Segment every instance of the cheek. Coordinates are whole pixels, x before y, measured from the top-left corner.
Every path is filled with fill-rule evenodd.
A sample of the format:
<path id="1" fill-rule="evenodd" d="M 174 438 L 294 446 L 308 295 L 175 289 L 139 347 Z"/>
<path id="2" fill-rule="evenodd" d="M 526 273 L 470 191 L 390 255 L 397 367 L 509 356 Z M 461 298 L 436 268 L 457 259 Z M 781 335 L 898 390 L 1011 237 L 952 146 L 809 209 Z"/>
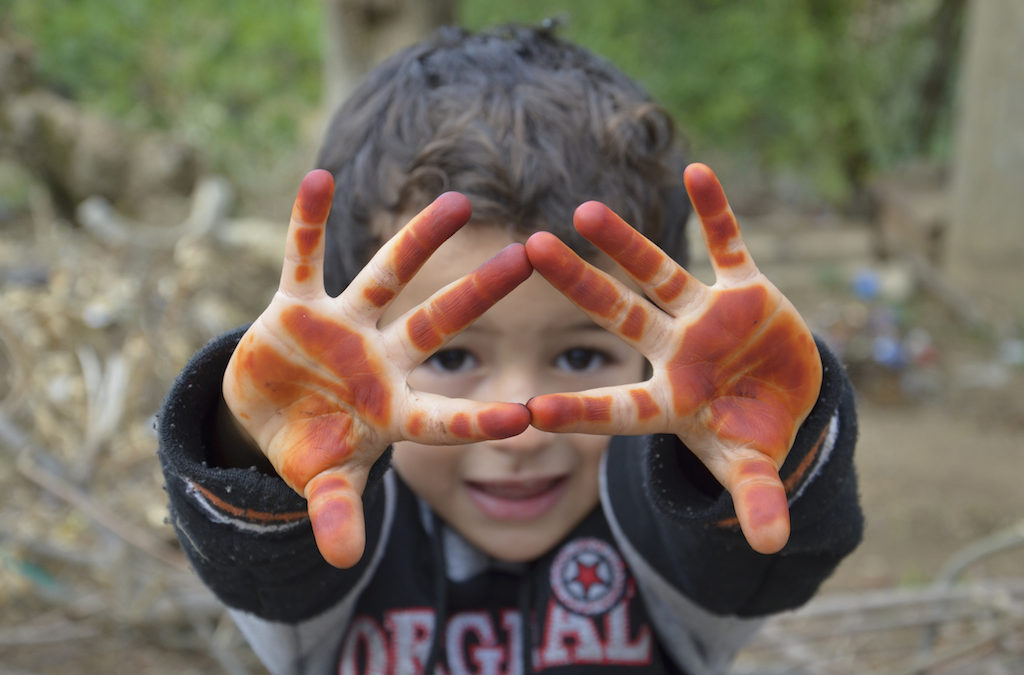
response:
<path id="1" fill-rule="evenodd" d="M 607 448 L 610 439 L 606 436 L 571 434 L 572 444 L 576 454 L 578 463 L 574 472 L 573 488 L 570 496 L 572 505 L 570 508 L 574 516 L 580 516 L 588 512 L 598 504 L 600 497 L 600 468 L 603 455 Z"/>
<path id="2" fill-rule="evenodd" d="M 630 348 L 618 354 L 618 362 L 610 369 L 608 385 L 629 384 L 638 382 L 647 378 L 649 374 L 649 367 L 645 358 L 637 352 Z"/>
<path id="3" fill-rule="evenodd" d="M 477 380 L 468 375 L 449 374 L 443 375 L 437 373 L 429 366 L 424 364 L 412 371 L 407 379 L 408 385 L 415 390 L 444 396 L 452 398 L 472 398 L 470 395 L 477 384 Z"/>
<path id="4" fill-rule="evenodd" d="M 443 446 L 423 445 L 407 441 L 395 442 L 393 448 L 392 465 L 405 482 L 417 493 L 427 498 L 436 493 L 442 494 L 449 491 L 452 483 L 459 478 L 459 464 L 456 446 Z"/>
<path id="5" fill-rule="evenodd" d="M 427 392 L 436 393 L 436 386 L 433 381 L 435 379 L 429 371 L 427 365 L 421 365 L 411 371 L 407 379 L 408 385 L 413 389 Z"/>
<path id="6" fill-rule="evenodd" d="M 579 473 L 589 476 L 594 476 L 598 474 L 602 458 L 610 442 L 610 437 L 602 435 L 578 434 L 570 434 L 571 441 L 579 462 Z"/>

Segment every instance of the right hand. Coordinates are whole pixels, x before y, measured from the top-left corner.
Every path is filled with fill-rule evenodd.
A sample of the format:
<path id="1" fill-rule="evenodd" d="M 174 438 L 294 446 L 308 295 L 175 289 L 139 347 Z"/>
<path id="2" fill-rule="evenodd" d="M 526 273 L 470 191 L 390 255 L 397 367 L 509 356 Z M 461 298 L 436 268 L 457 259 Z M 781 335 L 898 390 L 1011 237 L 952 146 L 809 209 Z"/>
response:
<path id="1" fill-rule="evenodd" d="M 442 194 L 384 245 L 339 297 L 327 296 L 323 286 L 324 226 L 333 196 L 333 177 L 324 170 L 307 173 L 300 187 L 292 213 L 280 285 L 270 304 L 243 336 L 228 365 L 223 382 L 224 399 L 238 424 L 248 433 L 284 481 L 306 499 L 317 546 L 326 561 L 337 567 L 350 567 L 360 560 L 366 543 L 361 497 L 371 466 L 391 443 L 404 439 L 426 444 L 456 444 L 518 435 L 529 426 L 530 414 L 525 405 L 453 399 L 411 390 L 405 381 L 409 373 L 441 346 L 529 276 L 532 271 L 522 244 L 511 245 L 469 274 L 442 289 L 387 326 L 377 326 L 387 306 L 438 247 L 469 220 L 469 200 L 457 193 Z"/>
<path id="2" fill-rule="evenodd" d="M 543 430 L 611 435 L 675 433 L 731 494 L 739 524 L 751 548 L 763 554 L 778 553 L 787 543 L 791 529 L 787 492 L 779 473 L 800 427 L 817 401 L 822 381 L 822 363 L 811 332 L 791 302 L 759 270 L 744 243 L 736 217 L 714 172 L 704 164 L 692 164 L 684 171 L 684 182 L 698 218 L 716 278 L 713 285 L 704 285 L 604 205 L 592 201 L 579 207 L 573 217 L 577 231 L 611 257 L 630 277 L 639 293 L 581 259 L 550 233 L 535 233 L 525 243 L 533 267 L 599 324 L 635 347 L 648 361 L 653 375 L 645 382 L 562 394 L 539 395 L 528 402 L 534 426 Z"/>

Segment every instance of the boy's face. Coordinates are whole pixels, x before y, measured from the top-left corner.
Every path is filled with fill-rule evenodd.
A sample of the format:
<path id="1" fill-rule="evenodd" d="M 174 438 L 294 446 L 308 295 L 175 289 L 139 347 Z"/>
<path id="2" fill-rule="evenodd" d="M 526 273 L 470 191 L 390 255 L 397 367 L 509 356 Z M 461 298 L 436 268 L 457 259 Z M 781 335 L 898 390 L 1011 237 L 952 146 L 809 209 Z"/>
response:
<path id="1" fill-rule="evenodd" d="M 393 464 L 406 483 L 449 524 L 488 555 L 507 561 L 533 560 L 553 548 L 597 504 L 599 463 L 610 438 L 605 436 L 548 433 L 531 427 L 514 438 L 455 446 L 433 446 L 401 441 L 394 446 Z M 604 331 L 536 273 L 415 370 L 408 380 L 411 388 L 458 398 L 524 403 L 537 394 L 571 391 L 638 381 L 643 376 L 644 358 L 616 336 Z M 384 321 L 392 320 L 460 276 L 471 271 L 513 240 L 500 228 L 469 225 L 455 235 L 432 256 L 390 307 Z M 605 270 L 619 275 L 609 262 Z"/>

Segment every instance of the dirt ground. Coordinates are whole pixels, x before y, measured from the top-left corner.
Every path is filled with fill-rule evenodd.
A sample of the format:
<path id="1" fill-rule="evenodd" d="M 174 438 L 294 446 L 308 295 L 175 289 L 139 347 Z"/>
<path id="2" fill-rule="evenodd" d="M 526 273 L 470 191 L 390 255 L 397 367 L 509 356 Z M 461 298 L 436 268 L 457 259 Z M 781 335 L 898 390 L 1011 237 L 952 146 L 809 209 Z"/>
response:
<path id="1" fill-rule="evenodd" d="M 988 410 L 973 411 L 953 402 L 921 406 L 895 408 L 864 399 L 860 405 L 861 429 L 857 463 L 868 524 L 863 544 L 840 568 L 828 588 L 852 589 L 925 582 L 934 578 L 953 554 L 979 538 L 1024 520 L 1024 493 L 1020 485 L 1024 433 L 1021 428 L 991 417 Z M 1019 574 L 1024 567 L 1024 547 L 984 561 L 969 572 L 971 576 Z"/>
<path id="2" fill-rule="evenodd" d="M 4 213 L 0 246 L 0 377 L 0 491 L 0 673 L 262 673 L 228 619 L 189 574 L 167 524 L 151 419 L 168 384 L 191 352 L 210 336 L 251 318 L 265 302 L 276 274 L 273 250 L 284 233 L 272 220 L 233 219 L 201 232 L 173 230 L 187 209 L 172 210 L 164 222 L 147 222 L 127 243 L 100 229 L 72 228 L 47 209 L 45 198 L 36 193 L 26 208 Z M 1024 519 L 1024 491 L 1019 489 L 1024 445 L 1024 364 L 1015 335 L 966 325 L 898 265 L 880 266 L 870 253 L 871 228 L 861 223 L 775 213 L 743 222 L 753 254 L 821 334 L 836 341 L 858 391 L 860 434 L 856 460 L 867 523 L 864 542 L 828 582 L 806 616 L 821 616 L 839 606 L 869 639 L 880 624 L 867 611 L 908 606 L 908 592 L 929 612 L 938 605 L 922 596 L 956 553 Z M 966 663 L 949 658 L 926 672 L 1008 673 L 1023 663 L 1024 545 L 972 563 L 957 580 L 959 588 L 998 588 L 998 604 L 978 610 L 985 620 L 944 632 L 942 646 L 958 647 L 958 635 L 976 640 Z M 835 643 L 843 628 L 815 638 L 799 614 L 776 622 L 740 661 L 737 672 L 851 673 L 900 671 L 914 653 L 909 642 L 868 660 L 862 643 Z M 917 642 L 929 620 L 898 619 Z M 895 343 L 904 356 L 894 360 L 877 350 Z M 867 270 L 881 288 L 857 286 Z M 817 240 L 829 242 L 827 256 L 814 249 Z"/>

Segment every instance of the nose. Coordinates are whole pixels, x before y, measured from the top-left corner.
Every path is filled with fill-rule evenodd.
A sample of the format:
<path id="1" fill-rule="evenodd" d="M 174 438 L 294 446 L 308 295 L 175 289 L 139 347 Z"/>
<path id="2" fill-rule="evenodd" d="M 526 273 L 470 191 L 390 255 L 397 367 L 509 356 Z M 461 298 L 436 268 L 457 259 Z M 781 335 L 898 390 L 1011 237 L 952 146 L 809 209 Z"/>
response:
<path id="1" fill-rule="evenodd" d="M 541 454 L 544 450 L 552 446 L 557 440 L 556 435 L 531 426 L 516 436 L 487 442 L 488 447 L 511 458 L 522 459 Z"/>
<path id="2" fill-rule="evenodd" d="M 543 377 L 533 369 L 526 359 L 517 359 L 512 362 L 493 370 L 489 376 L 472 392 L 472 397 L 478 400 L 520 403 L 525 403 L 532 397 L 542 393 L 549 393 L 544 390 L 545 381 Z"/>
<path id="3" fill-rule="evenodd" d="M 493 374 L 485 386 L 474 392 L 474 397 L 480 400 L 525 403 L 534 396 L 544 392 L 542 379 L 533 373 L 523 364 L 519 364 L 515 367 L 507 367 Z M 489 447 L 506 454 L 524 456 L 538 453 L 556 441 L 556 435 L 531 426 L 516 436 L 487 442 Z"/>

